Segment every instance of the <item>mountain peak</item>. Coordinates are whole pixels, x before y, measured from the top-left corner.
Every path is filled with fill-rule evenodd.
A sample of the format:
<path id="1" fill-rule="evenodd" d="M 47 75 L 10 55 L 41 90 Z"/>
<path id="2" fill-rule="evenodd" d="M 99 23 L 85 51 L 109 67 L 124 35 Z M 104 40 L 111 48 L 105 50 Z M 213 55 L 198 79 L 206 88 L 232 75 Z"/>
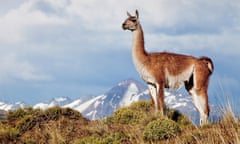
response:
<path id="1" fill-rule="evenodd" d="M 127 85 L 131 84 L 132 83 L 141 83 L 136 80 L 132 78 L 130 78 L 125 80 L 124 80 L 118 83 L 118 86 Z"/>

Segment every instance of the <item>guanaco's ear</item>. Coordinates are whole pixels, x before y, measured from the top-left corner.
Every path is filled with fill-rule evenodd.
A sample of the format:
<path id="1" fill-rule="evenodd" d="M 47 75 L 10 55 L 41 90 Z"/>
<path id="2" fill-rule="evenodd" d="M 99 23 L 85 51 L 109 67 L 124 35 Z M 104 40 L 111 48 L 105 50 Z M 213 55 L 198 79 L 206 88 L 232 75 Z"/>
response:
<path id="1" fill-rule="evenodd" d="M 139 18 L 139 14 L 137 8 L 135 13 L 136 13 L 137 20 Z"/>
<path id="2" fill-rule="evenodd" d="M 128 11 L 127 13 L 128 17 L 131 17 L 131 15 Z"/>

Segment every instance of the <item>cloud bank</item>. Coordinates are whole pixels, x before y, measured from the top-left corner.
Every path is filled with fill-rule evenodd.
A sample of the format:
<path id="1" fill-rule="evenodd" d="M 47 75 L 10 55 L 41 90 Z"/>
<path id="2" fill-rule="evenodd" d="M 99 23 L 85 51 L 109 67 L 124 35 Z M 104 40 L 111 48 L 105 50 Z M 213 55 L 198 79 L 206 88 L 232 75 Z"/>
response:
<path id="1" fill-rule="evenodd" d="M 121 26 L 126 17 L 126 11 L 134 13 L 137 8 L 140 13 L 140 18 L 145 34 L 145 43 L 148 51 L 164 51 L 177 52 L 199 56 L 204 55 L 211 56 L 216 63 L 216 72 L 220 77 L 224 75 L 228 81 L 232 80 L 236 81 L 235 74 L 240 71 L 236 66 L 232 64 L 232 58 L 237 64 L 240 56 L 239 42 L 240 34 L 240 2 L 237 0 L 226 0 L 218 1 L 198 0 L 194 1 L 186 0 L 151 0 L 147 2 L 141 0 L 137 2 L 134 1 L 120 0 L 113 1 L 109 0 L 104 1 L 92 0 L 87 1 L 79 0 L 18 0 L 14 2 L 0 2 L 0 77 L 0 83 L 4 88 L 0 89 L 3 93 L 0 97 L 6 99 L 10 96 L 23 101 L 29 95 L 38 97 L 38 99 L 59 96 L 67 96 L 78 97 L 83 95 L 96 94 L 103 92 L 119 81 L 130 77 L 139 78 L 132 64 L 131 55 L 131 34 L 127 32 L 122 31 Z M 17 92 L 8 92 L 12 89 L 20 89 L 20 85 L 26 85 L 19 95 Z M 239 85 L 239 82 L 235 82 L 230 85 Z M 231 72 L 222 73 L 227 69 Z M 27 92 L 30 88 L 32 92 Z"/>

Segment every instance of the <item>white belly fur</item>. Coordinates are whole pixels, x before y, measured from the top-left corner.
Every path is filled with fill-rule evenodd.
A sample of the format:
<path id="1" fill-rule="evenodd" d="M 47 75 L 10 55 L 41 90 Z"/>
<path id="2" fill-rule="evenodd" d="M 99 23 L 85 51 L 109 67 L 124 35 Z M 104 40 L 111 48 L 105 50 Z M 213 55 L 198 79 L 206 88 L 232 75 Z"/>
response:
<path id="1" fill-rule="evenodd" d="M 194 65 L 191 66 L 181 73 L 175 76 L 169 74 L 168 70 L 166 68 L 165 71 L 165 78 L 167 83 L 165 84 L 171 89 L 177 90 L 179 89 L 183 86 L 184 82 L 184 81 L 188 81 L 192 74 L 194 69 Z"/>

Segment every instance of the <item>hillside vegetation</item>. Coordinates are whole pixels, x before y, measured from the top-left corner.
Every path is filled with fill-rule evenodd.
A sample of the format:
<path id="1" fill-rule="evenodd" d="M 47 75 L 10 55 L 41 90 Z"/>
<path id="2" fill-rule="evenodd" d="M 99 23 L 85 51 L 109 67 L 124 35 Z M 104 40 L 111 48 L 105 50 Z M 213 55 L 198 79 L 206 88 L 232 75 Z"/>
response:
<path id="1" fill-rule="evenodd" d="M 40 143 L 63 144 L 71 143 L 72 144 L 122 144 L 120 143 L 128 144 L 145 143 L 149 144 L 156 143 L 170 144 L 174 143 L 181 144 L 192 144 L 199 143 L 197 144 L 216 143 L 240 143 L 240 122 L 234 118 L 231 112 L 225 112 L 223 119 L 218 122 L 199 127 L 195 126 L 189 121 L 187 116 L 183 115 L 177 111 L 166 108 L 165 112 L 167 116 L 164 118 L 160 118 L 153 110 L 149 101 L 140 101 L 136 103 L 134 103 L 130 106 L 119 109 L 111 116 L 103 120 L 97 120 L 91 121 L 86 119 L 77 111 L 67 108 L 56 107 L 44 110 L 28 108 L 15 110 L 7 113 L 7 118 L 0 121 L 0 143 L 6 144 L 11 143 L 22 143 L 31 144 Z"/>

